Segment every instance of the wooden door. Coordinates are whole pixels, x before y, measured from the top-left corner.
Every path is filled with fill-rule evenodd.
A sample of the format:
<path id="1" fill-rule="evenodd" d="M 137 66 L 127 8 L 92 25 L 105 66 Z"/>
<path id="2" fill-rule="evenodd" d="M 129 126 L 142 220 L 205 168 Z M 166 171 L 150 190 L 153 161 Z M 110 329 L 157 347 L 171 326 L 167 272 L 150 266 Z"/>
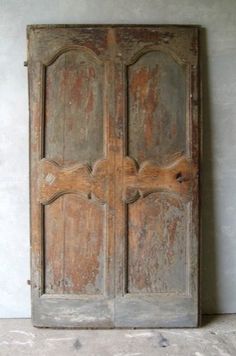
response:
<path id="1" fill-rule="evenodd" d="M 199 28 L 190 26 L 28 26 L 28 65 L 29 77 L 31 144 L 31 204 L 32 316 L 34 325 L 50 327 L 165 327 L 196 326 L 198 322 L 198 219 L 199 113 L 198 64 Z"/>

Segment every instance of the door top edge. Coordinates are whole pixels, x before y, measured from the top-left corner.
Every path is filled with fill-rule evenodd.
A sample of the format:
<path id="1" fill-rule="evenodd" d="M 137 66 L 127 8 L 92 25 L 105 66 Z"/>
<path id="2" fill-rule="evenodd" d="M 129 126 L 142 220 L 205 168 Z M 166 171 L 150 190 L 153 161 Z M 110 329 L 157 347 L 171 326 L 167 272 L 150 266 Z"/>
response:
<path id="1" fill-rule="evenodd" d="M 120 27 L 126 27 L 124 28 L 131 27 L 137 27 L 161 28 L 165 27 L 170 28 L 182 28 L 197 29 L 203 27 L 199 24 L 147 24 L 143 23 L 137 24 L 109 24 L 111 23 L 103 24 L 97 24 L 90 23 L 86 24 L 28 24 L 27 27 L 27 31 L 31 30 L 42 29 L 51 29 L 64 28 L 62 29 L 69 28 L 88 28 L 86 27 L 106 28 L 115 27 L 113 28 Z"/>

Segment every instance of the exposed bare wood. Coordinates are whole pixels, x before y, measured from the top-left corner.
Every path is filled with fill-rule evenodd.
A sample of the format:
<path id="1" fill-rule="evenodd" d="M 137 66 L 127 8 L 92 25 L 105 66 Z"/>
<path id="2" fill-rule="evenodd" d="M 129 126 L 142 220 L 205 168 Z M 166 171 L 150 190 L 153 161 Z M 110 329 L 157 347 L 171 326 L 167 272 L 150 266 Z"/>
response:
<path id="1" fill-rule="evenodd" d="M 37 326 L 72 327 L 155 327 L 197 326 L 198 322 L 198 248 L 199 220 L 198 203 L 199 185 L 199 65 L 198 60 L 199 28 L 195 26 L 82 26 L 34 26 L 28 27 L 28 58 L 31 134 L 31 226 L 32 272 L 31 278 L 33 323 Z"/>

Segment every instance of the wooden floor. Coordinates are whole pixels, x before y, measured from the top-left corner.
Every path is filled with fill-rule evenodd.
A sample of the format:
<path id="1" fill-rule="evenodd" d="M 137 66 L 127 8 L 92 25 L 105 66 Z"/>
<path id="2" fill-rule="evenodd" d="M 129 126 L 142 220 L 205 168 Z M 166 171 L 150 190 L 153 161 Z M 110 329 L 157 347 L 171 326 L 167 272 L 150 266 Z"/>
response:
<path id="1" fill-rule="evenodd" d="M 208 316 L 203 318 L 203 327 L 196 329 L 175 329 L 129 330 L 125 329 L 121 330 L 63 330 L 39 329 L 32 327 L 30 319 L 0 319 L 0 356 L 19 356 L 23 355 L 58 356 L 68 355 L 91 356 L 152 356 L 156 355 L 183 356 L 236 356 L 236 314 L 234 315 Z"/>

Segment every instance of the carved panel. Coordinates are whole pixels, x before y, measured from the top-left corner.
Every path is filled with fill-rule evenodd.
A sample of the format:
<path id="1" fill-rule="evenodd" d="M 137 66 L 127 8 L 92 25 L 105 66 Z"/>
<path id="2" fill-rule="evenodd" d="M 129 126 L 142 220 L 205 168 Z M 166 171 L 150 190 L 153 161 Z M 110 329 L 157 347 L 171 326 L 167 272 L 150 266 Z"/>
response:
<path id="1" fill-rule="evenodd" d="M 182 294 L 186 292 L 187 286 L 187 260 L 186 251 L 188 235 L 187 226 L 187 205 L 172 195 L 164 193 L 154 193 L 128 206 L 128 293 L 171 293 Z"/>
<path id="2" fill-rule="evenodd" d="M 82 49 L 72 49 L 60 54 L 52 63 L 45 67 L 45 153 L 45 157 L 55 161 L 60 164 L 72 164 L 78 162 L 87 162 L 91 164 L 96 160 L 103 157 L 103 66 L 98 59 L 89 52 Z"/>
<path id="3" fill-rule="evenodd" d="M 185 65 L 169 54 L 164 52 L 151 50 L 143 54 L 132 64 L 128 68 L 128 155 L 135 159 L 140 163 L 148 159 L 163 164 L 170 157 L 176 153 L 184 153 L 186 149 L 186 75 Z"/>
<path id="4" fill-rule="evenodd" d="M 74 194 L 68 194 L 60 197 L 52 203 L 44 207 L 45 213 L 45 292 L 51 294 L 103 294 L 104 282 L 104 263 L 105 259 L 104 252 L 105 240 L 106 236 L 104 223 L 105 213 L 105 206 L 96 203 L 80 197 Z"/>
<path id="5" fill-rule="evenodd" d="M 49 203 L 61 195 L 75 192 L 89 198 L 93 197 L 103 203 L 106 201 L 106 194 L 109 181 L 109 172 L 108 168 L 109 162 L 106 160 L 99 160 L 94 164 L 93 169 L 88 164 L 78 164 L 67 166 L 67 167 L 59 165 L 53 161 L 44 159 L 40 161 L 39 190 L 39 201 L 44 204 L 48 204 Z"/>
<path id="6" fill-rule="evenodd" d="M 129 157 L 126 157 L 124 163 L 124 175 L 123 182 L 124 186 L 123 191 L 123 200 L 127 203 L 133 202 L 139 198 L 155 192 L 162 191 L 177 194 L 187 202 L 191 198 L 192 190 L 196 179 L 198 175 L 196 166 L 188 159 L 184 156 L 177 156 L 175 160 L 164 166 L 160 166 L 152 161 L 144 161 L 139 167 L 135 161 Z"/>

